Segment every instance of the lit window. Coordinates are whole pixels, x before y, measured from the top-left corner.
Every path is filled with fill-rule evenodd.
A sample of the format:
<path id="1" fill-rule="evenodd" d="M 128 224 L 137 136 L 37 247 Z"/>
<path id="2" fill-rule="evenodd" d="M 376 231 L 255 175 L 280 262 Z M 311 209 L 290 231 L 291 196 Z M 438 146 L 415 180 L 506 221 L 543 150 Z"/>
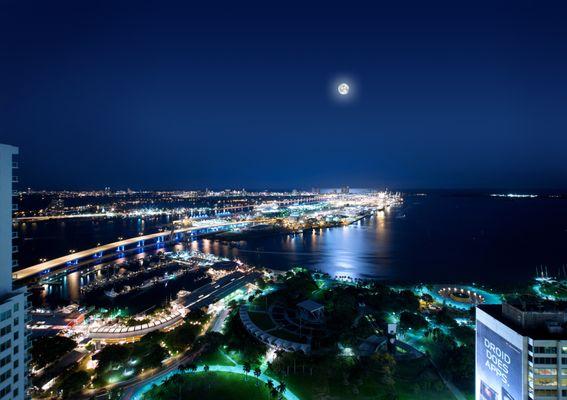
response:
<path id="1" fill-rule="evenodd" d="M 534 379 L 534 385 L 537 386 L 557 386 L 557 378 L 555 377 L 537 377 L 535 378 Z"/>
<path id="2" fill-rule="evenodd" d="M 555 368 L 534 368 L 534 373 L 537 375 L 553 375 L 553 376 L 557 375 L 557 369 Z M 565 369 L 565 370 L 567 374 L 567 369 Z"/>

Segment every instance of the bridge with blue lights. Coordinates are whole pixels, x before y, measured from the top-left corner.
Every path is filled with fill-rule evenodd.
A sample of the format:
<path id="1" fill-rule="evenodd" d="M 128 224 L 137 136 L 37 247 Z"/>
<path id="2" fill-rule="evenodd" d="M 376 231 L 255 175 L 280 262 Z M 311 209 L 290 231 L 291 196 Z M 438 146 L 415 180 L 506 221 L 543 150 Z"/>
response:
<path id="1" fill-rule="evenodd" d="M 102 258 L 110 253 L 114 254 L 118 254 L 137 249 L 142 249 L 147 246 L 152 245 L 160 246 L 168 242 L 176 242 L 198 236 L 227 230 L 237 228 L 242 228 L 257 223 L 265 222 L 265 221 L 250 221 L 222 222 L 208 225 L 196 226 L 182 228 L 134 237 L 110 243 L 85 250 L 80 251 L 28 267 L 13 273 L 13 278 L 15 281 L 38 277 L 55 272 L 61 272 L 78 267 L 80 263 L 88 261 L 95 261 Z"/>

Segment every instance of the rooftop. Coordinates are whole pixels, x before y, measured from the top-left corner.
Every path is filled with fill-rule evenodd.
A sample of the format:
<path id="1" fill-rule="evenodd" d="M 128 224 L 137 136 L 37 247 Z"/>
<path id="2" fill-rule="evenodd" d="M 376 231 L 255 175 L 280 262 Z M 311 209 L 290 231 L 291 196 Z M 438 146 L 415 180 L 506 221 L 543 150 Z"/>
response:
<path id="1" fill-rule="evenodd" d="M 523 336 L 543 340 L 549 339 L 556 340 L 567 340 L 567 302 L 535 301 L 514 301 L 497 305 L 484 304 L 477 307 L 483 311 Z"/>
<path id="2" fill-rule="evenodd" d="M 324 306 L 314 301 L 308 299 L 297 304 L 298 307 L 303 309 L 311 313 L 313 313 L 321 310 L 324 309 Z"/>

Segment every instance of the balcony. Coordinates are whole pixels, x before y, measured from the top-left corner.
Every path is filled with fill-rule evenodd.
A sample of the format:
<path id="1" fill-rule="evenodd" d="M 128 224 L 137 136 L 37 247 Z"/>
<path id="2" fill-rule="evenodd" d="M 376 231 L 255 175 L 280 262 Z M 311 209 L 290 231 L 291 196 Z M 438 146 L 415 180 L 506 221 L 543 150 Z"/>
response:
<path id="1" fill-rule="evenodd" d="M 18 239 L 19 235 L 17 231 L 13 230 L 12 233 L 12 239 Z"/>
<path id="2" fill-rule="evenodd" d="M 17 203 L 13 203 L 12 206 L 12 211 L 18 211 L 19 208 Z"/>
<path id="3" fill-rule="evenodd" d="M 13 269 L 17 269 L 19 267 L 19 263 L 17 259 L 13 259 L 12 262 L 12 267 Z"/>
<path id="4" fill-rule="evenodd" d="M 12 183 L 19 183 L 19 177 L 15 175 L 12 178 Z"/>
<path id="5" fill-rule="evenodd" d="M 12 253 L 18 253 L 19 249 L 18 251 L 18 247 L 17 245 L 13 245 L 12 248 Z"/>
<path id="6" fill-rule="evenodd" d="M 12 164 L 12 169 L 18 169 L 19 167 L 18 161 L 13 161 Z"/>

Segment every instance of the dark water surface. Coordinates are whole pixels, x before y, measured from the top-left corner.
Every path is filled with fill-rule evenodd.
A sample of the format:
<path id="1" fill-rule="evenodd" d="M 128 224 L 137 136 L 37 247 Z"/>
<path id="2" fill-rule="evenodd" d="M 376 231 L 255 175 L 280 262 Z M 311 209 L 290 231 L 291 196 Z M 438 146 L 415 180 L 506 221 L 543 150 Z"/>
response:
<path id="1" fill-rule="evenodd" d="M 557 274 L 562 265 L 567 265 L 567 200 L 563 199 L 464 197 L 432 195 L 424 197 L 409 197 L 402 206 L 347 227 L 328 229 L 294 236 L 270 238 L 238 244 L 238 256 L 252 263 L 284 269 L 297 265 L 320 269 L 334 275 L 348 275 L 356 277 L 380 277 L 396 280 L 423 282 L 475 282 L 489 284 L 524 282 L 534 277 L 536 266 L 546 265 L 550 273 Z"/>
<path id="2" fill-rule="evenodd" d="M 231 244 L 202 239 L 176 248 L 197 249 L 226 257 L 237 257 L 251 264 L 285 270 L 295 266 L 301 266 L 324 271 L 332 275 L 380 278 L 396 281 L 444 283 L 457 282 L 474 282 L 483 284 L 526 283 L 533 277 L 537 266 L 546 265 L 550 273 L 556 275 L 562 265 L 567 265 L 567 200 L 557 198 L 497 198 L 485 196 L 456 196 L 433 194 L 435 195 L 406 197 L 403 205 L 358 222 L 352 226 L 309 231 L 294 235 L 269 237 Z M 20 232 L 24 245 L 21 252 L 30 260 L 44 256 L 44 252 L 52 252 L 51 257 L 66 254 L 70 242 L 80 250 L 100 242 L 116 241 L 117 236 L 134 236 L 137 232 L 167 221 L 159 219 L 146 221 L 136 220 L 47 222 L 21 228 Z M 76 299 L 78 288 L 74 288 L 75 294 L 61 293 L 67 299 Z M 163 291 L 164 297 L 175 295 L 169 288 Z M 152 294 L 153 299 L 161 296 L 157 287 Z M 69 284 L 74 277 L 69 276 Z"/>

